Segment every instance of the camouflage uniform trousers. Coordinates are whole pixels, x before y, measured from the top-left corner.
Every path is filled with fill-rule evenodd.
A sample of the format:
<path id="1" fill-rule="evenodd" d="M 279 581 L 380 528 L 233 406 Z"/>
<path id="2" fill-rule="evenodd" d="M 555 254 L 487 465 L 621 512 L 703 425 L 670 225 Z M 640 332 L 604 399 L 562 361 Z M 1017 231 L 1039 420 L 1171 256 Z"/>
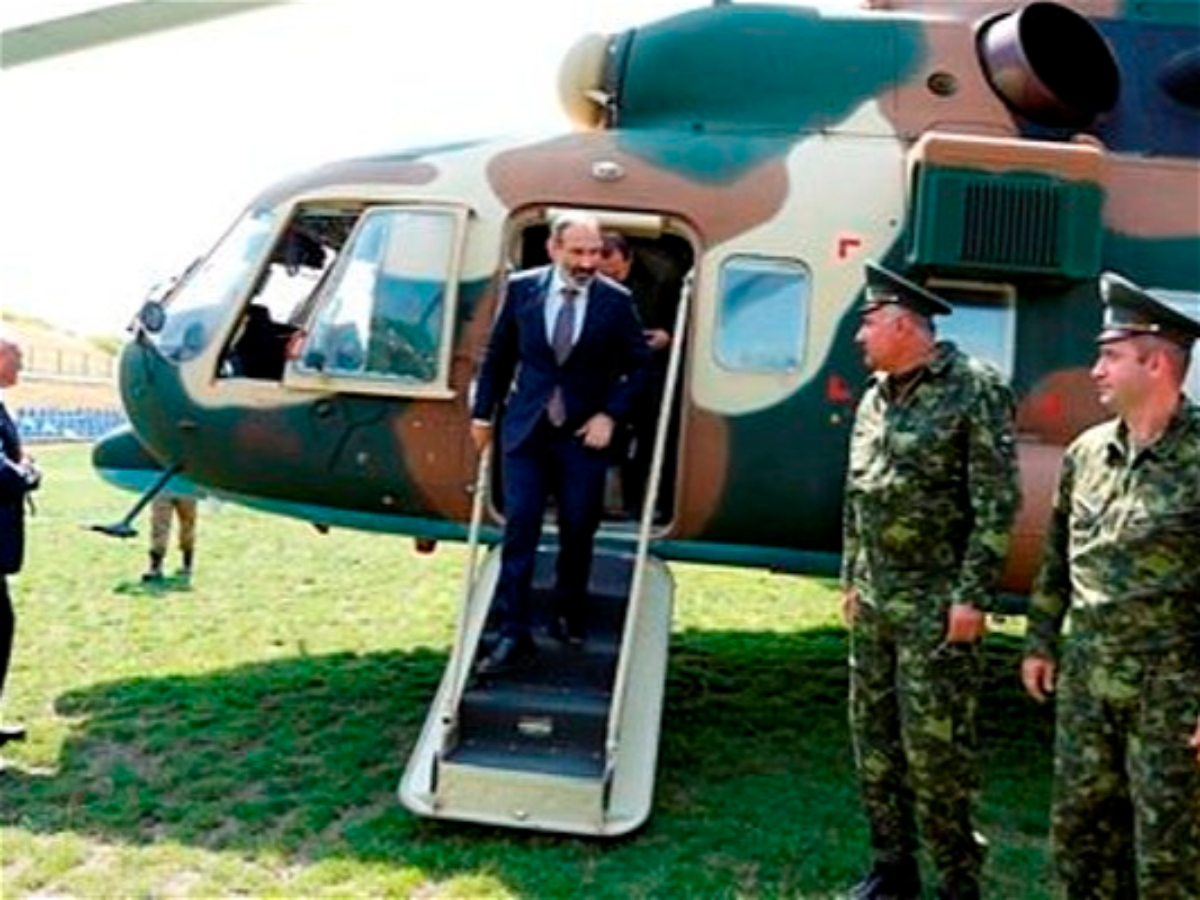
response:
<path id="1" fill-rule="evenodd" d="M 1101 649 L 1085 635 L 1073 634 L 1067 640 L 1058 687 L 1054 791 L 1051 838 L 1057 872 L 1070 900 L 1193 900 L 1200 897 L 1200 767 L 1188 742 L 1200 713 L 1200 652 L 1193 646 L 1152 653 L 1135 653 Z"/>
<path id="2" fill-rule="evenodd" d="M 943 880 L 978 880 L 984 857 L 971 824 L 971 805 L 978 786 L 975 764 L 975 716 L 982 672 L 979 646 L 944 644 L 944 620 L 926 611 L 896 615 L 863 604 L 851 632 L 850 722 L 863 803 L 870 825 L 872 849 L 876 862 L 896 862 L 916 855 L 918 830 Z M 921 605 L 928 608 L 936 602 L 928 597 Z"/>
<path id="3" fill-rule="evenodd" d="M 150 549 L 154 554 L 165 555 L 168 548 L 173 512 L 177 514 L 179 519 L 179 549 L 186 553 L 194 552 L 198 501 L 192 497 L 157 497 L 152 503 L 151 512 L 151 528 Z"/>

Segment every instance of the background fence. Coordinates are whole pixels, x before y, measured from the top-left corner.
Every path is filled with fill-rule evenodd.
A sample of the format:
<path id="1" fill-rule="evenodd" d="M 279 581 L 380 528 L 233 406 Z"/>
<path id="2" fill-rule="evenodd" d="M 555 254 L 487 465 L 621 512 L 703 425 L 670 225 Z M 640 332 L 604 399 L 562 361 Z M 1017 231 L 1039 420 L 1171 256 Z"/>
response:
<path id="1" fill-rule="evenodd" d="M 114 375 L 115 357 L 88 350 L 31 344 L 23 347 L 23 368 L 27 374 L 71 379 L 111 381 Z"/>
<path id="2" fill-rule="evenodd" d="M 22 441 L 26 443 L 72 441 L 94 441 L 114 428 L 126 424 L 126 418 L 122 410 L 110 408 L 30 406 L 17 408 L 13 413 Z"/>

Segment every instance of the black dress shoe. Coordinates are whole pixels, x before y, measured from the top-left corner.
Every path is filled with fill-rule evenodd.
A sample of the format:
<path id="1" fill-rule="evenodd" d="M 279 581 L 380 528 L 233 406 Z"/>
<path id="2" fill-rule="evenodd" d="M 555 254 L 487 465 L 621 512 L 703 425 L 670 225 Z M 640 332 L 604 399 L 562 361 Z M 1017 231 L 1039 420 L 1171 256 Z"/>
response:
<path id="1" fill-rule="evenodd" d="M 18 725 L 4 725 L 0 727 L 0 747 L 10 742 L 20 741 L 24 741 L 26 737 L 26 730 L 24 726 Z"/>
<path id="2" fill-rule="evenodd" d="M 922 890 L 919 873 L 915 862 L 909 863 L 877 863 L 865 877 L 851 888 L 847 896 L 847 900 L 920 900 Z"/>
<path id="3" fill-rule="evenodd" d="M 483 675 L 501 674 L 522 668 L 530 664 L 536 656 L 537 651 L 532 639 L 527 636 L 514 637 L 506 636 L 499 638 L 494 647 L 479 662 L 476 667 L 476 673 Z"/>
<path id="4" fill-rule="evenodd" d="M 566 616 L 555 616 L 550 622 L 547 631 L 554 640 L 576 646 L 580 646 L 584 643 L 586 634 L 582 624 Z"/>

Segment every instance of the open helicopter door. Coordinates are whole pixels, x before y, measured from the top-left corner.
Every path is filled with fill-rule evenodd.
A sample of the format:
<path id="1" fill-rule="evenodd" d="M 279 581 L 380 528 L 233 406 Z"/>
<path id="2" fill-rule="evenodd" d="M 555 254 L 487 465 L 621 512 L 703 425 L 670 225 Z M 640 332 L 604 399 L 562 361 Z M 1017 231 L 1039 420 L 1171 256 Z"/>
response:
<path id="1" fill-rule="evenodd" d="M 587 639 L 581 647 L 565 645 L 535 632 L 538 653 L 532 665 L 504 675 L 478 676 L 471 671 L 488 630 L 487 620 L 500 567 L 500 548 L 493 549 L 478 567 L 476 545 L 491 454 L 481 462 L 473 514 L 464 603 L 457 636 L 444 679 L 400 785 L 400 799 L 412 811 L 427 816 L 548 831 L 605 836 L 624 835 L 647 820 L 652 803 L 674 591 L 667 565 L 648 554 L 655 513 L 682 354 L 678 340 L 671 350 L 651 469 L 635 543 L 621 530 L 604 529 L 598 537 L 589 586 Z M 545 605 L 553 585 L 556 544 L 551 533 L 540 548 L 534 579 L 534 605 Z M 676 314 L 676 335 L 687 318 L 688 288 L 683 290 Z"/>

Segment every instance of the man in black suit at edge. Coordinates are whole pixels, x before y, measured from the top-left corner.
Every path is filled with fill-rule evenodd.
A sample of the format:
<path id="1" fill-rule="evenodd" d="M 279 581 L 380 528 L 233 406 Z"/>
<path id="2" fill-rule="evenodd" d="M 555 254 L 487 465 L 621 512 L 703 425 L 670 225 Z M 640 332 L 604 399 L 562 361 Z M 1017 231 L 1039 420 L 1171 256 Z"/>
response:
<path id="1" fill-rule="evenodd" d="M 552 264 L 512 275 L 477 378 L 470 434 L 480 453 L 492 442 L 492 418 L 501 401 L 506 405 L 499 438 L 503 455 L 505 528 L 500 574 L 493 605 L 500 638 L 476 668 L 480 674 L 495 674 L 527 664 L 537 652 L 531 636 L 531 586 L 547 498 L 555 495 L 560 546 L 557 565 L 552 636 L 582 644 L 586 598 L 595 536 L 602 513 L 609 448 L 617 423 L 628 419 L 642 385 L 649 355 L 640 322 L 626 289 L 597 273 L 602 243 L 600 223 L 594 216 L 568 212 L 552 221 L 547 246 Z"/>
<path id="2" fill-rule="evenodd" d="M 36 489 L 40 482 L 40 473 L 31 459 L 23 454 L 18 431 L 0 397 L 0 697 L 2 697 L 11 655 L 15 626 L 15 616 L 7 584 L 7 576 L 19 571 L 23 562 L 24 540 L 24 510 L 27 494 Z M 20 347 L 13 341 L 0 338 L 0 390 L 12 387 L 18 380 L 22 359 Z M 25 729 L 18 725 L 1 725 L 0 730 L 0 747 L 9 742 L 25 739 Z"/>

